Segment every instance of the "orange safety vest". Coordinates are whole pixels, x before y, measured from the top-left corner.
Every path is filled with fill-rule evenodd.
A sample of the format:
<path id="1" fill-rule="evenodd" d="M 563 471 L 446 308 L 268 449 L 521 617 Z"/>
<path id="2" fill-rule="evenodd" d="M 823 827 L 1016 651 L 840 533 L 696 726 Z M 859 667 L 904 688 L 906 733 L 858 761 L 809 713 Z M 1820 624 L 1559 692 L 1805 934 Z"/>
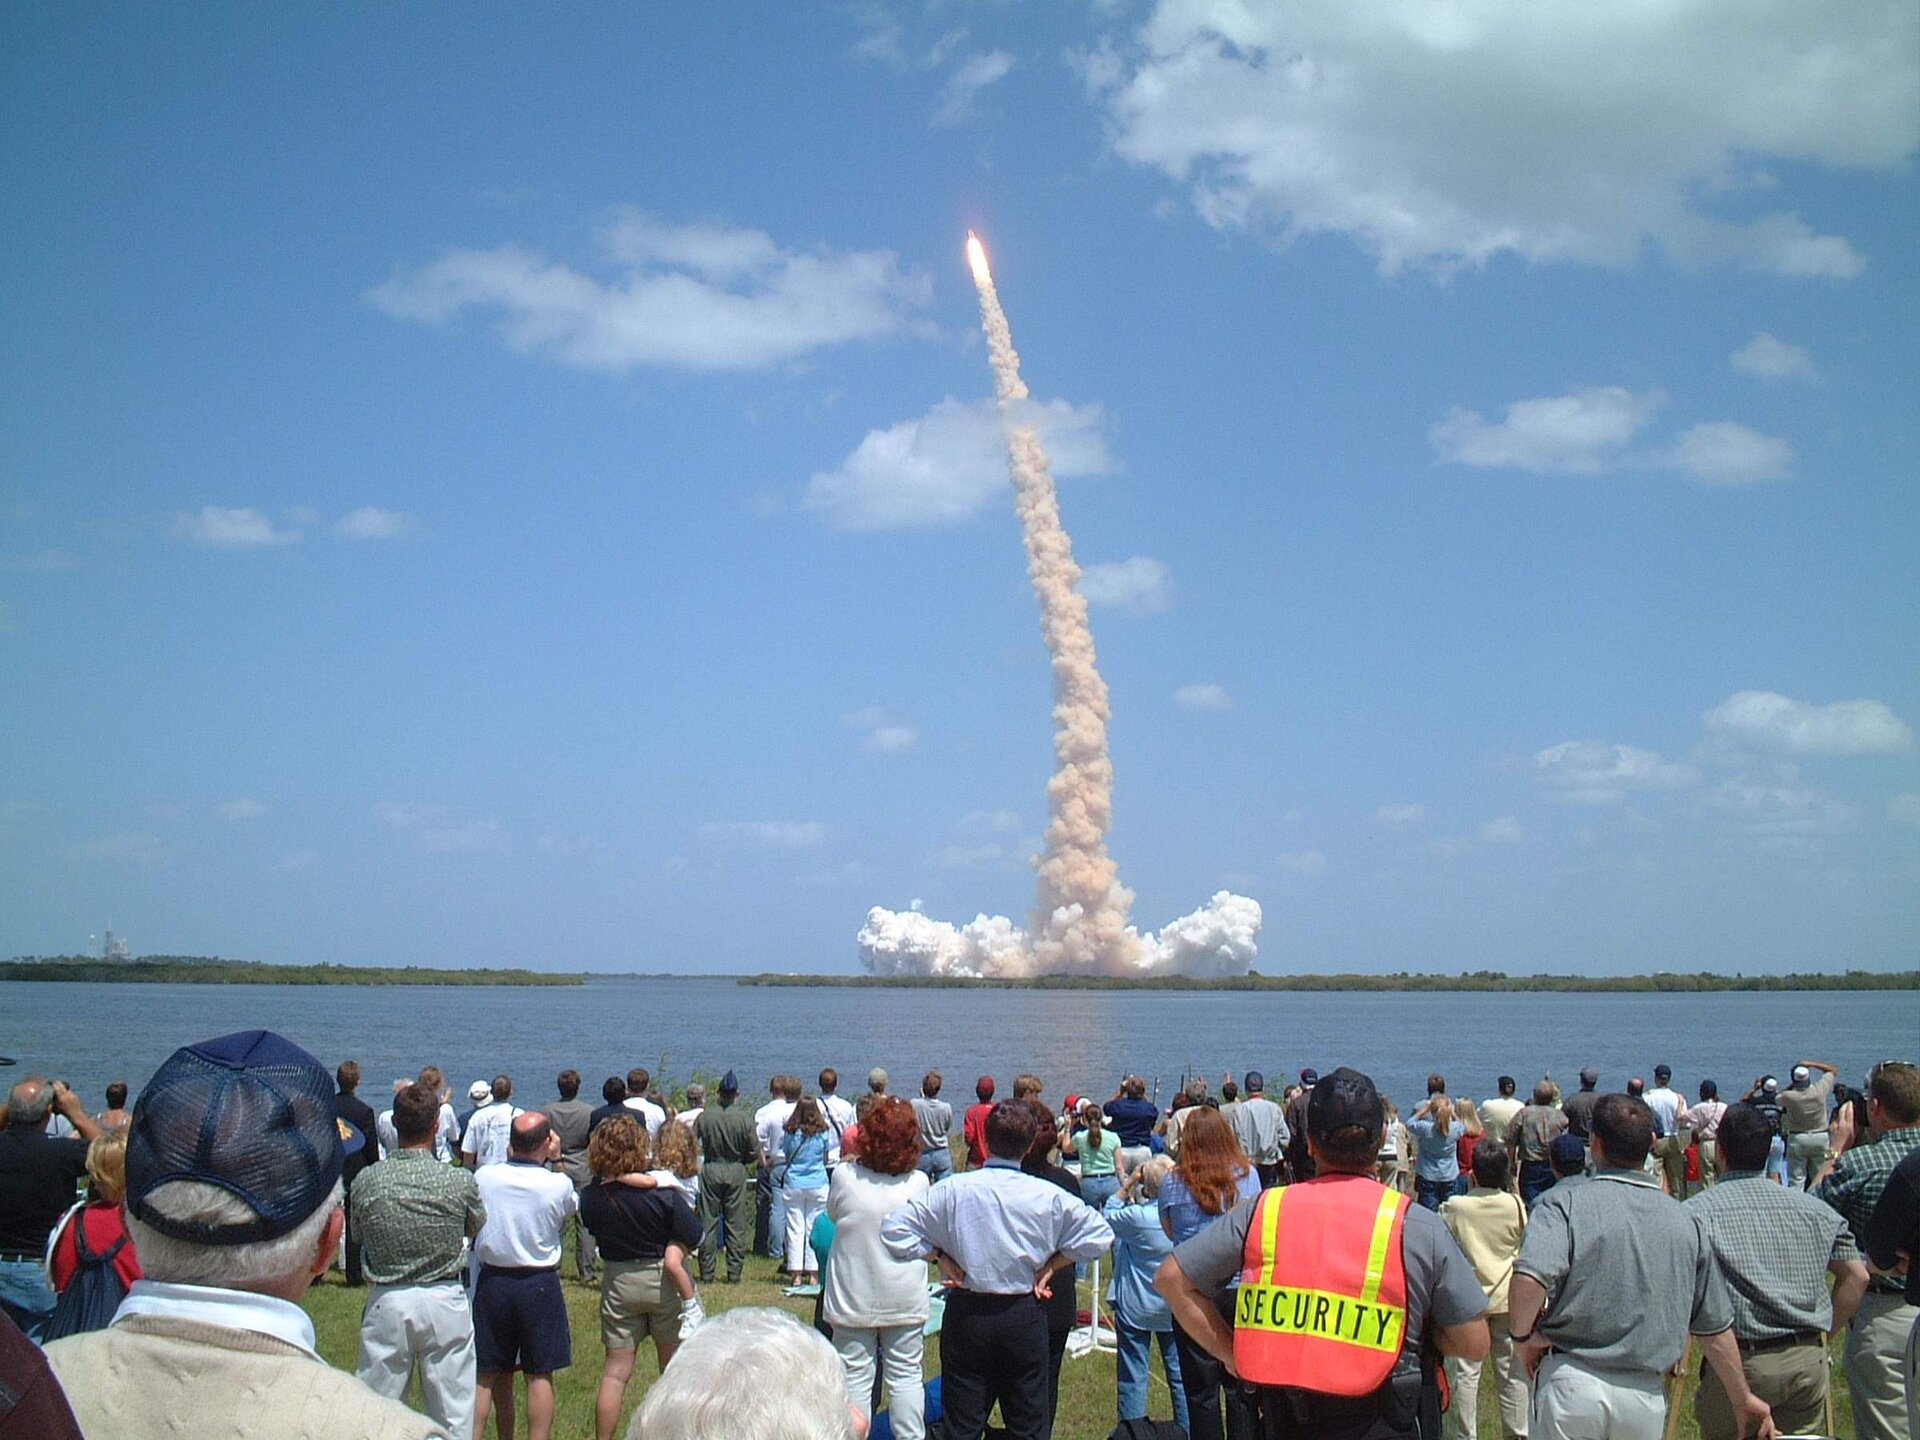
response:
<path id="1" fill-rule="evenodd" d="M 1247 1236 L 1234 1312 L 1234 1359 L 1241 1378 L 1254 1384 L 1292 1387 L 1339 1396 L 1362 1396 L 1385 1383 L 1402 1350 L 1406 1328 L 1407 1285 L 1402 1240 L 1409 1198 L 1364 1176 L 1334 1175 L 1265 1191 L 1258 1199 Z"/>

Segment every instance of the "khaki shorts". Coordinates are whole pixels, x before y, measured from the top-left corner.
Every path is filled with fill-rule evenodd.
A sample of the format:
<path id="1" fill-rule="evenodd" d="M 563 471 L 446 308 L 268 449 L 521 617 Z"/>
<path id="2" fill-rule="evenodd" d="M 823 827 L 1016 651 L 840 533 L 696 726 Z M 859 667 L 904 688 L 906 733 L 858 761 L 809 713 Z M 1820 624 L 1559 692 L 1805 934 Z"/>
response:
<path id="1" fill-rule="evenodd" d="M 600 1316 L 603 1345 L 606 1350 L 636 1349 L 640 1341 L 650 1337 L 672 1343 L 679 1338 L 680 1302 L 665 1274 L 663 1260 L 604 1261 Z"/>

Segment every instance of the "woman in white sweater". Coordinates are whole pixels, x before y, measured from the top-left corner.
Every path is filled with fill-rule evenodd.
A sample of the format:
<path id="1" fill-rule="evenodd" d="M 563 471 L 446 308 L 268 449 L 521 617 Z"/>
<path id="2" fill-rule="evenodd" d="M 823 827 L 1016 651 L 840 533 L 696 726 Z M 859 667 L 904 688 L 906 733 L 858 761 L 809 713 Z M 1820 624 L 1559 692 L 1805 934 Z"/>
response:
<path id="1" fill-rule="evenodd" d="M 916 1169 L 920 1159 L 920 1127 L 911 1105 L 895 1097 L 876 1100 L 862 1118 L 859 1159 L 836 1166 L 831 1179 L 827 1211 L 836 1228 L 823 1282 L 822 1310 L 846 1373 L 849 1401 L 864 1409 L 873 1396 L 876 1361 L 882 1369 L 889 1394 L 894 1433 L 899 1440 L 924 1440 L 923 1331 L 930 1310 L 925 1262 L 895 1260 L 880 1240 L 880 1225 L 887 1215 L 928 1190 L 928 1177 Z"/>

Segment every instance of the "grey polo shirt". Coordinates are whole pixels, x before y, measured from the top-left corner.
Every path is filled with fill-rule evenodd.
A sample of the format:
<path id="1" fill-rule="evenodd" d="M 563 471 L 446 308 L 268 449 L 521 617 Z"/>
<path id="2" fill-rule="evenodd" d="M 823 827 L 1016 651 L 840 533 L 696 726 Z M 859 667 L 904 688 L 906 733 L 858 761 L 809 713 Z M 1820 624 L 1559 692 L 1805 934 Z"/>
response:
<path id="1" fill-rule="evenodd" d="M 1604 1168 L 1581 1186 L 1556 1185 L 1541 1194 L 1532 1212 L 1515 1271 L 1539 1282 L 1548 1292 L 1548 1310 L 1537 1326 L 1542 1337 L 1592 1367 L 1640 1372 L 1664 1372 L 1680 1360 L 1688 1332 L 1705 1337 L 1730 1329 L 1734 1319 L 1727 1289 L 1701 1216 L 1664 1194 L 1644 1172 Z"/>
<path id="2" fill-rule="evenodd" d="M 1407 1211 L 1402 1231 L 1402 1248 L 1408 1288 L 1406 1335 L 1408 1346 L 1417 1348 L 1429 1316 L 1440 1327 L 1461 1324 L 1486 1315 L 1487 1297 L 1469 1261 L 1438 1214 L 1413 1204 Z M 1246 1200 L 1178 1246 L 1173 1252 L 1188 1278 L 1205 1293 L 1217 1294 L 1238 1277 L 1243 1264 L 1246 1240 L 1258 1198 Z M 1356 1196 L 1355 1203 L 1365 1205 L 1369 1216 L 1377 1211 L 1379 1187 L 1369 1178 L 1335 1174 L 1302 1183 L 1311 1187 L 1352 1185 L 1366 1194 Z"/>

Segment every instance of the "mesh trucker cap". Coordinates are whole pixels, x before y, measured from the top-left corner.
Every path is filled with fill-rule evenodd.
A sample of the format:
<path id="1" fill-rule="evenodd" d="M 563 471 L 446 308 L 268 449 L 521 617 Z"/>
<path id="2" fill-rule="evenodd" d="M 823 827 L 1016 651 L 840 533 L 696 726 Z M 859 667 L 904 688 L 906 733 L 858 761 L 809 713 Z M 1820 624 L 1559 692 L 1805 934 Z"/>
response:
<path id="1" fill-rule="evenodd" d="M 1342 1066 L 1319 1078 L 1310 1093 L 1307 1108 L 1307 1129 L 1311 1137 L 1322 1140 L 1340 1130 L 1354 1126 L 1376 1134 L 1385 1124 L 1385 1107 L 1372 1080 L 1361 1072 Z"/>
<path id="2" fill-rule="evenodd" d="M 162 1234 L 198 1244 L 242 1244 L 284 1236 L 313 1214 L 341 1177 L 343 1154 L 330 1075 L 307 1051 L 271 1031 L 248 1030 L 179 1048 L 144 1086 L 131 1118 L 126 1158 L 127 1206 L 132 1214 Z M 251 1221 L 214 1225 L 170 1219 L 153 1208 L 148 1197 L 161 1185 L 182 1180 L 207 1183 L 235 1195 L 255 1213 Z"/>

